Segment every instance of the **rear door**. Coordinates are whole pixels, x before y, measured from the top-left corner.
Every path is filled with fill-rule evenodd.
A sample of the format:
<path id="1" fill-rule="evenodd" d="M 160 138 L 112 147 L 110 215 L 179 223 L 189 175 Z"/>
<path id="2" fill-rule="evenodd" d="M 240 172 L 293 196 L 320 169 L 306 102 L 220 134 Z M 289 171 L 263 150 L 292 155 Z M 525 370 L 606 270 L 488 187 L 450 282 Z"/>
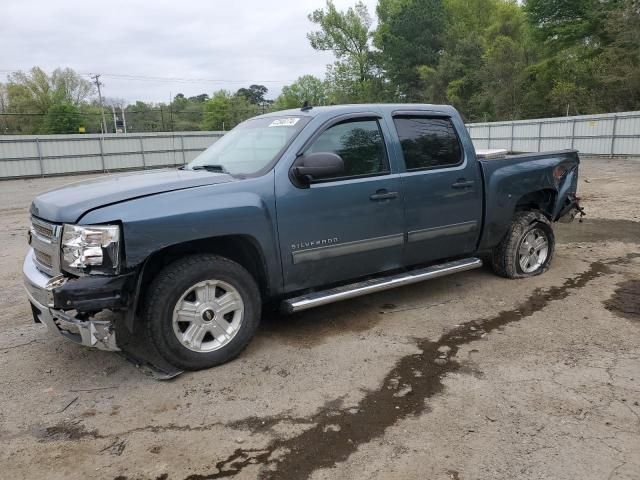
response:
<path id="1" fill-rule="evenodd" d="M 404 162 L 404 171 L 401 175 L 404 194 L 405 227 L 407 238 L 405 253 L 405 263 L 409 265 L 429 262 L 468 254 L 474 251 L 481 227 L 482 203 L 482 181 L 475 156 L 466 156 L 452 117 L 417 112 L 397 114 L 392 117 L 398 139 L 399 153 Z"/>
<path id="2" fill-rule="evenodd" d="M 404 221 L 399 175 L 393 171 L 388 154 L 389 132 L 376 114 L 359 114 L 355 117 L 341 117 L 322 126 L 303 149 L 303 153 L 331 152 L 340 155 L 344 161 L 346 170 L 343 175 L 307 185 L 298 185 L 294 177 L 281 171 L 276 175 L 277 218 L 285 290 L 290 291 L 330 284 L 402 266 L 402 251 L 404 240 Z M 291 160 L 287 168 L 291 168 Z"/>

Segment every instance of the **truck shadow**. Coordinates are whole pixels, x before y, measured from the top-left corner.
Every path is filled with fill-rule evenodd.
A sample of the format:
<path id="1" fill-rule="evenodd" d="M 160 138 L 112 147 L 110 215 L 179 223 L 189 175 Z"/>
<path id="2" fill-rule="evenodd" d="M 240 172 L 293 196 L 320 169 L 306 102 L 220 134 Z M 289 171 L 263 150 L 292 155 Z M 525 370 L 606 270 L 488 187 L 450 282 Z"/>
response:
<path id="1" fill-rule="evenodd" d="M 430 307 L 452 302 L 452 292 L 468 283 L 479 281 L 479 277 L 493 277 L 490 267 L 486 266 L 481 269 L 401 287 L 327 305 L 291 315 L 284 314 L 275 309 L 264 310 L 257 337 L 286 343 L 304 348 L 311 348 L 323 343 L 332 337 L 348 334 L 357 334 L 371 330 L 383 322 L 386 314 L 416 310 L 428 311 Z"/>

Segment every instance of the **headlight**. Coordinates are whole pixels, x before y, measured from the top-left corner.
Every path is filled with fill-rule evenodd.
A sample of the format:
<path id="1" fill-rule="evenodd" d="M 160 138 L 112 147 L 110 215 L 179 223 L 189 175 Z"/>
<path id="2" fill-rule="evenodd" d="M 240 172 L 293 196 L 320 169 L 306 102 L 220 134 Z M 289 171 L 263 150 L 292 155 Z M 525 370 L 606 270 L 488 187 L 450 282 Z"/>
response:
<path id="1" fill-rule="evenodd" d="M 119 249 L 120 229 L 118 225 L 98 226 L 80 226 L 65 224 L 63 228 L 62 243 L 62 257 L 64 269 L 75 273 L 84 272 L 88 270 L 98 273 L 114 273 L 119 265 Z"/>

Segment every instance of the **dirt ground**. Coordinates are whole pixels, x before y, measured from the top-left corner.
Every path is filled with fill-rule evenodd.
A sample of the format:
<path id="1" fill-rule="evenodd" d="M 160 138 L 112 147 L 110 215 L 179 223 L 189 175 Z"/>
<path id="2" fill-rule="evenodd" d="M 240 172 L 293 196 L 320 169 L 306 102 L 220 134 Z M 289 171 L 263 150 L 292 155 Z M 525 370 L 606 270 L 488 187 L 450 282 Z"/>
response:
<path id="1" fill-rule="evenodd" d="M 118 355 L 91 350 L 47 334 L 43 326 L 33 324 L 21 283 L 21 265 L 26 249 L 29 201 L 38 193 L 79 178 L 32 179 L 0 183 L 0 477 L 64 479 L 306 479 L 640 479 L 640 159 L 585 159 L 581 167 L 580 190 L 588 214 L 583 223 L 557 226 L 557 254 L 548 274 L 516 282 L 496 277 L 486 268 L 340 303 L 288 317 L 274 315 L 264 320 L 255 340 L 237 361 L 211 370 L 184 374 L 168 382 L 156 381 Z"/>

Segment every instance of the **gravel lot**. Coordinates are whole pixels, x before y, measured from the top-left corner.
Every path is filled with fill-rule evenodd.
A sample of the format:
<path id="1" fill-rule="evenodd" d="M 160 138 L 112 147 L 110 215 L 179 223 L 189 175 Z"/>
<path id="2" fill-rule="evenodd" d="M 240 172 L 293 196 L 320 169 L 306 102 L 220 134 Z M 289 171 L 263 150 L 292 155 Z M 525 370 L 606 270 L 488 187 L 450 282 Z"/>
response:
<path id="1" fill-rule="evenodd" d="M 83 348 L 47 334 L 43 326 L 33 324 L 21 283 L 21 266 L 26 247 L 29 201 L 38 193 L 81 178 L 53 178 L 0 182 L 0 419 L 0 478 L 208 479 L 221 478 L 344 479 L 639 479 L 640 467 L 640 160 L 584 159 L 581 169 L 580 190 L 588 215 L 582 224 L 557 225 L 558 253 L 547 275 L 515 282 L 496 277 L 486 268 L 324 307 L 289 317 L 266 317 L 255 340 L 237 361 L 211 370 L 184 374 L 168 382 L 158 382 L 119 356 Z"/>

